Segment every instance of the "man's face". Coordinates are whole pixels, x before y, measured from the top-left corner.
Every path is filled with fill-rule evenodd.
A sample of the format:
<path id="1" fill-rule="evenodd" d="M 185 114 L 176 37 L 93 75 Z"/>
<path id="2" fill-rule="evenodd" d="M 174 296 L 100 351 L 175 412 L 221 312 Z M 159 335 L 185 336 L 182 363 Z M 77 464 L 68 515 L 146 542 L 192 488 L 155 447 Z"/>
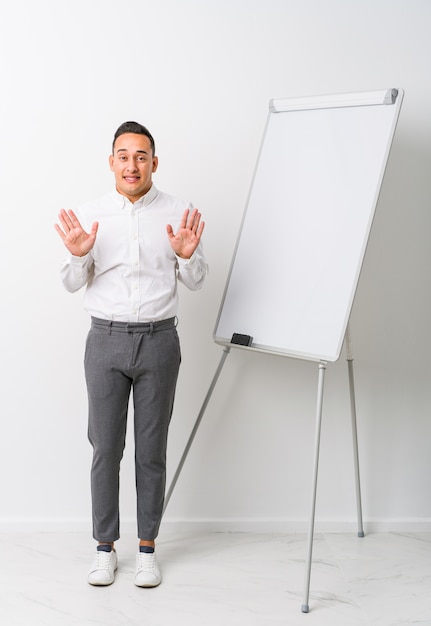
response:
<path id="1" fill-rule="evenodd" d="M 119 136 L 115 142 L 113 154 L 109 158 L 110 167 L 114 174 L 117 191 L 128 198 L 131 202 L 135 202 L 141 197 L 148 192 L 152 184 L 152 173 L 156 171 L 158 163 L 157 157 L 153 156 L 149 138 L 144 135 L 132 133 L 126 133 Z"/>

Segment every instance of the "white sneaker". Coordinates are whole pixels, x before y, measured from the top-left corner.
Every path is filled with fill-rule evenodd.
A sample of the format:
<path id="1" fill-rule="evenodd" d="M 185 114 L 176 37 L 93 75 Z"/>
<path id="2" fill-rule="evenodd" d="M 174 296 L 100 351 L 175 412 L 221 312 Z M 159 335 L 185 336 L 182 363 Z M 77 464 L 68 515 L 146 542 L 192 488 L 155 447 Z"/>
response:
<path id="1" fill-rule="evenodd" d="M 101 551 L 97 551 L 96 555 L 93 562 L 92 567 L 88 575 L 88 583 L 92 585 L 109 585 L 113 583 L 115 576 L 115 571 L 118 566 L 117 554 L 114 548 L 111 552 Z"/>
<path id="2" fill-rule="evenodd" d="M 157 564 L 155 553 L 150 553 L 138 552 L 136 556 L 135 585 L 141 587 L 155 587 L 161 583 L 161 574 Z"/>

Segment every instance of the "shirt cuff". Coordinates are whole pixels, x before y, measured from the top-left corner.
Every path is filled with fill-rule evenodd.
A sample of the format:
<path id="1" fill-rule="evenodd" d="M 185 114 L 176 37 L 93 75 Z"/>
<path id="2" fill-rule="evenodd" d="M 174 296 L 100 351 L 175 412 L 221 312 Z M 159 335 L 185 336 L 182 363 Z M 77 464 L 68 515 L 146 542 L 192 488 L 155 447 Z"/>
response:
<path id="1" fill-rule="evenodd" d="M 188 266 L 192 267 L 197 264 L 196 263 L 197 256 L 194 252 L 190 258 L 188 259 L 182 258 L 177 255 L 176 254 L 179 265 L 183 267 Z"/>
<path id="2" fill-rule="evenodd" d="M 88 252 L 87 254 L 81 257 L 72 255 L 70 255 L 69 259 L 71 265 L 83 265 L 88 258 L 89 254 Z"/>

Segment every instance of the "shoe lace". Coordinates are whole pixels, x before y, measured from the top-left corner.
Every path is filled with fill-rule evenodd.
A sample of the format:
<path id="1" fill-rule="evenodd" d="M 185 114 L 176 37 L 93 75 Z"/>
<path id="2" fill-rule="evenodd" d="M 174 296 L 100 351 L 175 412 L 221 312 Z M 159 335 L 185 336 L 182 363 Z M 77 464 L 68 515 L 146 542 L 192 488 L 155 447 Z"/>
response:
<path id="1" fill-rule="evenodd" d="M 112 566 L 111 561 L 111 554 L 110 552 L 98 551 L 97 554 L 96 558 L 95 569 L 103 569 L 110 570 Z"/>
<path id="2" fill-rule="evenodd" d="M 155 553 L 138 553 L 138 571 L 153 572 L 154 568 L 155 557 Z"/>

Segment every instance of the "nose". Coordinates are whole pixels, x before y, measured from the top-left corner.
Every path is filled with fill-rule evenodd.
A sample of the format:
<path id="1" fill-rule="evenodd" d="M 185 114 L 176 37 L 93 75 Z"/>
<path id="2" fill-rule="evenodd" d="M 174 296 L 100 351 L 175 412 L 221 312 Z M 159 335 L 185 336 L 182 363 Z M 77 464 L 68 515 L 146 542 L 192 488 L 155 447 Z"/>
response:
<path id="1" fill-rule="evenodd" d="M 132 172 L 136 172 L 138 169 L 136 164 L 135 161 L 131 160 L 129 160 L 127 164 L 127 166 L 126 170 Z"/>

